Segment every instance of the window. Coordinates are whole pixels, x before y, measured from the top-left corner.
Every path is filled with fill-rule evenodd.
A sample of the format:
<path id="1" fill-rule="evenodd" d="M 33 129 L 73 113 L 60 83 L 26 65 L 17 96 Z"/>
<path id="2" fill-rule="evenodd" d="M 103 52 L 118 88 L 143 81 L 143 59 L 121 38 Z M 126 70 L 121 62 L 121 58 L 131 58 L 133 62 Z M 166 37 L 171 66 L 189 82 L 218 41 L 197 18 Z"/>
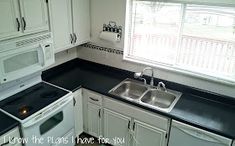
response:
<path id="1" fill-rule="evenodd" d="M 132 0 L 129 21 L 130 26 L 129 31 L 130 31 L 129 36 L 126 40 L 128 45 L 125 46 L 124 59 L 145 64 L 159 67 L 211 79 L 229 83 L 235 83 L 235 7 L 231 7 L 213 6 L 190 4 L 172 3 L 148 1 Z"/>

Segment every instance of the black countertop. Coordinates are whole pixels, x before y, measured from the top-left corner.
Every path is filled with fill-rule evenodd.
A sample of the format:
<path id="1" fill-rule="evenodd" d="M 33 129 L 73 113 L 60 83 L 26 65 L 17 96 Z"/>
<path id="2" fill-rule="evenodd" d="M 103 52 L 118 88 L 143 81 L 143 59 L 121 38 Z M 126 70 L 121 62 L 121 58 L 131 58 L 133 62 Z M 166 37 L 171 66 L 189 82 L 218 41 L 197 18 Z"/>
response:
<path id="1" fill-rule="evenodd" d="M 12 129 L 19 125 L 19 123 L 15 120 L 12 118 L 1 112 L 0 113 L 0 136 Z"/>
<path id="2" fill-rule="evenodd" d="M 44 80 L 72 91 L 75 91 L 81 87 L 83 87 L 116 99 L 145 109 L 171 118 L 209 131 L 230 138 L 235 139 L 235 102 L 234 98 L 224 96 L 203 91 L 182 85 L 166 81 L 163 81 L 168 88 L 182 92 L 183 94 L 173 109 L 170 113 L 166 113 L 143 106 L 137 104 L 116 96 L 109 94 L 108 91 L 125 79 L 133 77 L 133 72 L 126 71 L 102 65 L 79 59 L 75 59 L 56 67 L 49 70 L 43 72 L 43 78 Z M 155 79 L 155 84 L 160 80 Z M 148 77 L 145 78 L 149 81 Z"/>

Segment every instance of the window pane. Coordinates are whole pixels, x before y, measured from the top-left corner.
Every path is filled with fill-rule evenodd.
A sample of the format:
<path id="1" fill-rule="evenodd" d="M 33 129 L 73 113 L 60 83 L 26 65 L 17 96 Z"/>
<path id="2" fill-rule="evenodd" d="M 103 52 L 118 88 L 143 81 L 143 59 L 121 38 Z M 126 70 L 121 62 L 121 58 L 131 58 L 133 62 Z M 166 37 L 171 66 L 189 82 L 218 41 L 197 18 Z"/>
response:
<path id="1" fill-rule="evenodd" d="M 131 22 L 130 39 L 128 37 L 129 47 L 124 54 L 126 59 L 133 60 L 146 64 L 175 70 L 182 72 L 209 78 L 214 77 L 228 81 L 235 81 L 235 7 L 228 7 L 212 6 L 187 4 L 144 1 L 133 0 L 131 12 Z"/>
<path id="2" fill-rule="evenodd" d="M 132 18 L 133 22 L 132 43 L 130 53 L 129 55 L 137 57 L 148 60 L 152 62 L 159 62 L 168 64 L 172 64 L 175 62 L 175 58 L 177 53 L 177 46 L 179 34 L 181 13 L 181 4 L 164 3 L 145 1 L 134 1 L 133 5 Z"/>
<path id="3" fill-rule="evenodd" d="M 233 55 L 235 51 L 235 47 L 234 43 L 235 37 L 235 8 L 215 7 L 211 6 L 191 5 L 187 5 L 186 10 L 184 23 L 183 28 L 183 34 L 181 40 L 181 45 L 177 62 L 178 65 L 185 69 L 202 72 L 207 74 L 231 75 L 235 72 L 235 56 Z"/>

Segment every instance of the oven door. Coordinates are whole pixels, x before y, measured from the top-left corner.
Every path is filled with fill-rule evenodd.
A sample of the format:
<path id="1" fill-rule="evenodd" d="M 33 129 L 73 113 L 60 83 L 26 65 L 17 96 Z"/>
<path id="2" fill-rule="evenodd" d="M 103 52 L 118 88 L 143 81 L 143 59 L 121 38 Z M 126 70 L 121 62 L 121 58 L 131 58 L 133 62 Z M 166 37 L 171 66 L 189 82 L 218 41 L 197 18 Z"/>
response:
<path id="1" fill-rule="evenodd" d="M 63 101 L 60 103 L 50 107 L 51 108 L 45 111 L 41 114 L 36 116 L 32 119 L 26 123 L 22 124 L 22 127 L 23 137 L 27 139 L 29 141 L 24 145 L 27 146 L 39 146 L 37 145 L 50 146 L 59 145 L 74 146 L 74 139 L 73 139 L 75 136 L 74 131 L 74 127 L 73 106 L 73 98 L 72 96 L 69 100 L 65 101 Z"/>
<path id="2" fill-rule="evenodd" d="M 37 44 L 38 45 L 33 45 L 26 47 L 22 48 L 18 48 L 18 49 L 0 53 L 0 83 L 4 83 L 7 82 L 26 76 L 41 70 L 43 69 L 46 63 L 45 45 Z"/>

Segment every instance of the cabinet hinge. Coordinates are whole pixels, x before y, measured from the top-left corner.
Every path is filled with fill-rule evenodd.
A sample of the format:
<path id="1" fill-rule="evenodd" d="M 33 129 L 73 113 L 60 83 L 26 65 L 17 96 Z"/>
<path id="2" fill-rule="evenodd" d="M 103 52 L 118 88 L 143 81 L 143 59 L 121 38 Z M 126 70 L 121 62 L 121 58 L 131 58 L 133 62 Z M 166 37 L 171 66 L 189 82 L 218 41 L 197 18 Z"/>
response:
<path id="1" fill-rule="evenodd" d="M 46 3 L 48 3 L 48 0 L 45 0 Z"/>
<path id="2" fill-rule="evenodd" d="M 165 137 L 166 140 L 168 138 L 168 134 L 166 132 Z"/>

